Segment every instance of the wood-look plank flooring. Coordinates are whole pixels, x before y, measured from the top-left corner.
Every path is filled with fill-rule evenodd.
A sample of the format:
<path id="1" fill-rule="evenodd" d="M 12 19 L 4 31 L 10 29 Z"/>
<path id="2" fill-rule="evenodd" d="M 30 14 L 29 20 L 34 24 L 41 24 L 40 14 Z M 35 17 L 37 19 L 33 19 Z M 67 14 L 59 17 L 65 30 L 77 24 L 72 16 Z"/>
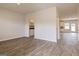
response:
<path id="1" fill-rule="evenodd" d="M 0 54 L 5 54 L 7 56 L 78 56 L 79 54 L 79 45 L 78 47 L 79 44 L 72 45 L 68 45 L 63 43 L 62 44 L 60 39 L 58 42 L 58 43 L 48 41 L 36 39 L 31 38 L 33 37 L 28 38 L 24 37 L 22 38 L 14 39 L 1 42 L 0 43 Z"/>

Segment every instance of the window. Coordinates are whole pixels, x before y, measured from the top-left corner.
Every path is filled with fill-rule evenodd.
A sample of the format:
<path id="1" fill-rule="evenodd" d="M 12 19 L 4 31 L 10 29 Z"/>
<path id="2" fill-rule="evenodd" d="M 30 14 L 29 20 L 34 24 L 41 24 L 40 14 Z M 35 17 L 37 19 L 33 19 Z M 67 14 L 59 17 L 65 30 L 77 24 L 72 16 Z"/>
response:
<path id="1" fill-rule="evenodd" d="M 70 26 L 69 28 L 70 24 L 68 23 L 64 23 L 64 29 L 70 29 Z"/>
<path id="2" fill-rule="evenodd" d="M 71 31 L 75 31 L 75 28 L 76 26 L 73 22 L 71 25 Z"/>

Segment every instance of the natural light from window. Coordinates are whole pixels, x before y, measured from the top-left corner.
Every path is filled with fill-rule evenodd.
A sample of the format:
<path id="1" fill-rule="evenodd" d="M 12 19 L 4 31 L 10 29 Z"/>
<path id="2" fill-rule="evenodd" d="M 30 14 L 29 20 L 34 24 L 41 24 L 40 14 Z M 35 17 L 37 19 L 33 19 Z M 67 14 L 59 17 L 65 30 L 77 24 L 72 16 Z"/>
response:
<path id="1" fill-rule="evenodd" d="M 69 28 L 70 24 L 68 23 L 64 23 L 64 29 L 70 29 L 70 26 Z"/>

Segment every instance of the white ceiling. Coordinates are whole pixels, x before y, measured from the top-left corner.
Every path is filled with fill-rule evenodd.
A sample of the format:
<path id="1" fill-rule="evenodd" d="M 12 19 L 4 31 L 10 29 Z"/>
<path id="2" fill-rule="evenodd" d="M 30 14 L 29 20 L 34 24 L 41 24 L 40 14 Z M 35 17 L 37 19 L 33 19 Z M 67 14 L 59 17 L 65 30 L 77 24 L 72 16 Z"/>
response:
<path id="1" fill-rule="evenodd" d="M 69 5 L 67 4 L 68 5 L 63 5 L 59 7 L 58 8 L 59 17 L 62 18 L 74 17 L 78 15 L 78 4 Z"/>
<path id="2" fill-rule="evenodd" d="M 22 3 L 19 5 L 18 5 L 15 3 L 0 3 L 0 7 L 3 8 L 16 12 L 23 13 L 28 13 L 36 11 L 47 8 L 52 7 L 57 7 L 58 12 L 60 17 L 65 17 L 76 13 L 77 12 L 77 8 L 78 4 L 71 3 L 73 4 L 69 3 L 70 4 L 66 3 L 65 4 L 63 3 Z"/>
<path id="3" fill-rule="evenodd" d="M 27 13 L 36 11 L 50 7 L 51 7 L 55 4 L 51 5 L 53 4 L 46 4 L 42 3 L 44 4 L 41 3 L 37 4 L 39 3 L 33 4 L 35 3 L 26 3 L 22 4 L 22 3 L 19 5 L 18 5 L 15 3 L 7 3 L 9 4 L 5 3 L 7 4 L 0 4 L 0 7 L 8 9 L 16 12 L 23 13 Z"/>

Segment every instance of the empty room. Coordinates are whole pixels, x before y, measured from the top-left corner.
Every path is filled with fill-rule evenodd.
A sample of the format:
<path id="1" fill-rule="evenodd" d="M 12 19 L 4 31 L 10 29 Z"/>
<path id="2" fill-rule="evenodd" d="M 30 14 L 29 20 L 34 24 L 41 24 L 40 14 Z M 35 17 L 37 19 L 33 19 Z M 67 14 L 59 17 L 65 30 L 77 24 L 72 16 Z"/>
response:
<path id="1" fill-rule="evenodd" d="M 16 3 L 0 3 L 0 56 L 79 56 L 79 22 L 78 24 L 79 20 L 79 4 L 77 3 L 18 3 L 20 4 Z"/>

